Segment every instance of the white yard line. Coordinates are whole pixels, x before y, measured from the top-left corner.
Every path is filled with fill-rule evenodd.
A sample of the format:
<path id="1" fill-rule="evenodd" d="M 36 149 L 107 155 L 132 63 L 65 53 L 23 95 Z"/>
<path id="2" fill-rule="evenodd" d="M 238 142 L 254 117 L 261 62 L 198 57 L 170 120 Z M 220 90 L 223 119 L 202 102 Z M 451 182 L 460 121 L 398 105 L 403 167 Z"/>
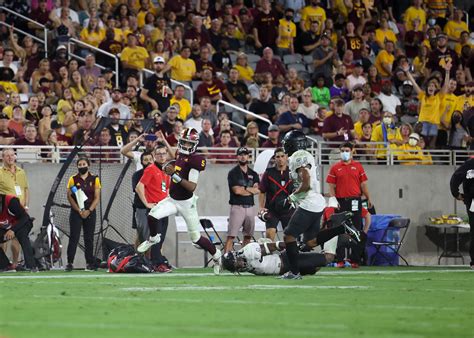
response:
<path id="1" fill-rule="evenodd" d="M 157 273 L 145 274 L 135 274 L 95 273 L 71 274 L 67 273 L 55 275 L 43 275 L 41 271 L 40 273 L 35 273 L 20 275 L 9 273 L 4 275 L 0 275 L 0 280 L 5 279 L 78 279 L 83 278 L 87 279 L 94 278 L 148 278 L 164 278 L 197 277 L 215 276 L 213 273 L 173 273 L 161 274 Z M 434 269 L 430 270 L 397 270 L 393 271 L 389 270 L 384 271 L 382 270 L 360 270 L 356 271 L 352 270 L 321 271 L 312 276 L 304 276 L 304 278 L 316 278 L 319 276 L 340 276 L 363 275 L 386 275 L 409 274 L 415 274 L 438 273 L 442 274 L 451 273 L 474 273 L 473 270 L 467 269 Z M 224 273 L 219 276 L 232 276 L 232 273 Z M 243 274 L 246 276 L 251 276 L 251 274 Z"/>
<path id="2" fill-rule="evenodd" d="M 257 285 L 235 286 L 210 286 L 188 285 L 182 286 L 176 286 L 154 287 L 133 287 L 121 288 L 118 290 L 131 292 L 136 291 L 142 292 L 163 291 L 222 291 L 245 290 L 265 290 L 288 289 L 368 289 L 371 287 L 365 286 L 322 286 L 300 285 Z"/>

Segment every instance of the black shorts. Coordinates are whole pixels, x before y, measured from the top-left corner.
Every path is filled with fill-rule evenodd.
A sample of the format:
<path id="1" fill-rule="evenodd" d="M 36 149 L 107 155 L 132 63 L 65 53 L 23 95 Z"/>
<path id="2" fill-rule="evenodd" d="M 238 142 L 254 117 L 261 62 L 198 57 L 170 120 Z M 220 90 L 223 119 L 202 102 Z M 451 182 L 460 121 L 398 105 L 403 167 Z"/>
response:
<path id="1" fill-rule="evenodd" d="M 298 207 L 292 216 L 290 220 L 288 225 L 284 231 L 284 234 L 298 238 L 302 233 L 305 242 L 315 238 L 318 232 L 319 232 L 321 219 L 323 212 L 312 212 Z"/>
<path id="2" fill-rule="evenodd" d="M 266 228 L 267 229 L 272 228 L 276 229 L 278 225 L 280 221 L 283 229 L 287 227 L 292 215 L 292 212 L 284 211 L 286 212 L 279 214 L 281 213 L 276 212 L 273 210 L 271 210 L 272 216 L 269 221 L 265 222 Z"/>
<path id="3" fill-rule="evenodd" d="M 326 260 L 324 254 L 312 252 L 303 253 L 299 252 L 298 259 L 299 270 L 301 275 L 312 275 L 316 273 L 320 267 L 326 266 Z M 281 254 L 281 260 L 282 264 L 280 274 L 283 274 L 289 271 L 289 261 L 285 250 Z"/>

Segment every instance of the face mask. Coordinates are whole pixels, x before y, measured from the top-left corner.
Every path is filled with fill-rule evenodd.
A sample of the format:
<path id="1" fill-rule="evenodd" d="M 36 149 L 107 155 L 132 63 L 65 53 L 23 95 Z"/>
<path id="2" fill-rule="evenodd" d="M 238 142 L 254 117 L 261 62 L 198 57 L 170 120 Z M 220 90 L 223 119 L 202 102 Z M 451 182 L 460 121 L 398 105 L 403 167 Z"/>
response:
<path id="1" fill-rule="evenodd" d="M 78 172 L 82 175 L 86 174 L 88 171 L 88 167 L 80 167 L 82 168 L 78 168 Z"/>
<path id="2" fill-rule="evenodd" d="M 389 117 L 384 117 L 383 119 L 383 123 L 386 125 L 390 125 L 392 123 L 392 119 Z"/>
<path id="3" fill-rule="evenodd" d="M 457 123 L 461 122 L 461 117 L 459 116 L 454 116 L 452 119 L 453 124 L 457 124 Z"/>
<path id="4" fill-rule="evenodd" d="M 288 15 L 286 16 L 285 17 L 287 21 L 292 21 L 293 17 L 292 15 Z"/>
<path id="5" fill-rule="evenodd" d="M 408 142 L 409 145 L 413 147 L 417 145 L 418 141 L 416 139 L 410 138 Z"/>
<path id="6" fill-rule="evenodd" d="M 342 160 L 346 162 L 347 161 L 349 161 L 351 157 L 351 153 L 349 152 L 341 152 L 340 155 Z"/>
<path id="7" fill-rule="evenodd" d="M 433 19 L 429 19 L 428 22 L 429 26 L 434 26 L 436 23 L 436 19 L 432 18 Z"/>

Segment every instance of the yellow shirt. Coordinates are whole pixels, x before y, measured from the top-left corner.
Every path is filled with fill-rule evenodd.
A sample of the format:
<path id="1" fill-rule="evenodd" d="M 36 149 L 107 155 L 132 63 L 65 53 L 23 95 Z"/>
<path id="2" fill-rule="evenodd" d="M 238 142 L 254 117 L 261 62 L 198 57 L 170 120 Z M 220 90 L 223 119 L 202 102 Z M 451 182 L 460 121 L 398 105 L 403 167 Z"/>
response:
<path id="1" fill-rule="evenodd" d="M 357 137 L 360 138 L 363 136 L 362 123 L 363 122 L 358 121 L 354 123 L 354 131 Z"/>
<path id="2" fill-rule="evenodd" d="M 97 46 L 104 40 L 105 36 L 105 29 L 99 29 L 98 32 L 93 31 L 89 32 L 87 28 L 85 28 L 80 32 L 80 37 L 82 41 L 95 47 L 99 47 Z"/>
<path id="3" fill-rule="evenodd" d="M 395 155 L 402 165 L 413 165 L 422 164 L 423 159 L 423 155 L 421 147 L 417 146 L 411 146 L 407 143 L 404 144 L 400 146 L 398 146 L 396 150 Z"/>
<path id="4" fill-rule="evenodd" d="M 426 60 L 425 64 L 423 64 L 419 56 L 416 56 L 413 61 L 413 66 L 416 74 L 417 73 L 423 73 L 426 66 L 426 64 L 428 60 Z"/>
<path id="5" fill-rule="evenodd" d="M 277 45 L 279 48 L 283 48 L 287 49 L 291 47 L 290 46 L 292 39 L 296 37 L 296 25 L 292 22 L 285 19 L 280 19 L 279 22 L 279 41 Z"/>
<path id="6" fill-rule="evenodd" d="M 178 116 L 178 118 L 182 119 L 184 122 L 192 109 L 191 108 L 190 102 L 186 99 L 184 98 L 180 100 L 177 100 L 174 96 L 170 101 L 170 105 L 172 105 L 176 103 L 178 103 L 180 110 Z"/>
<path id="7" fill-rule="evenodd" d="M 119 28 L 114 28 L 114 40 L 121 43 L 124 43 L 124 32 Z"/>
<path id="8" fill-rule="evenodd" d="M 194 61 L 190 58 L 186 59 L 182 58 L 179 54 L 170 59 L 168 63 L 171 67 L 171 78 L 180 81 L 191 81 L 194 76 L 196 72 L 196 66 Z"/>
<path id="9" fill-rule="evenodd" d="M 346 19 L 348 18 L 349 11 L 345 4 L 344 0 L 335 0 L 334 3 L 334 9 L 337 11 Z"/>
<path id="10" fill-rule="evenodd" d="M 379 73 L 382 77 L 386 77 L 391 76 L 391 74 L 387 72 L 382 68 L 382 64 L 387 63 L 391 65 L 392 65 L 395 59 L 394 55 L 393 54 L 389 54 L 386 50 L 381 50 L 378 54 L 375 61 L 375 65 Z"/>
<path id="11" fill-rule="evenodd" d="M 466 22 L 461 21 L 459 23 L 455 21 L 451 20 L 449 21 L 448 21 L 444 28 L 444 32 L 450 37 L 455 38 L 460 38 L 461 33 L 464 31 L 470 32 L 467 25 Z"/>
<path id="12" fill-rule="evenodd" d="M 19 92 L 17 87 L 15 83 L 8 81 L 0 81 L 0 87 L 2 87 L 7 94 L 8 92 L 8 94 L 13 92 L 17 93 Z"/>
<path id="13" fill-rule="evenodd" d="M 372 133 L 371 142 L 384 142 L 382 123 L 374 128 Z M 399 140 L 403 139 L 400 133 L 399 128 L 392 129 L 388 127 L 387 134 L 387 138 L 389 141 L 394 139 Z M 387 152 L 385 145 L 377 145 L 376 156 L 377 158 L 382 159 L 386 158 Z M 398 145 L 389 143 L 388 147 L 392 149 L 396 149 Z"/>
<path id="14" fill-rule="evenodd" d="M 154 7 L 151 1 L 150 2 L 150 7 L 148 11 L 140 10 L 137 15 L 137 24 L 139 28 L 142 28 L 145 24 L 145 19 L 146 15 L 148 12 L 152 13 L 155 17 L 155 19 L 158 13 L 158 12 L 157 8 Z"/>
<path id="15" fill-rule="evenodd" d="M 57 119 L 58 123 L 62 124 L 64 120 L 66 113 L 64 112 L 64 108 L 69 108 L 68 112 L 69 111 L 73 109 L 73 107 L 69 101 L 62 99 L 58 101 L 57 108 Z"/>
<path id="16" fill-rule="evenodd" d="M 321 7 L 319 7 L 315 8 L 311 6 L 307 6 L 305 7 L 304 7 L 301 13 L 301 20 L 304 21 L 304 26 L 305 30 L 309 30 L 312 21 L 318 21 L 319 23 L 319 29 L 318 33 L 321 33 L 322 26 L 323 24 L 326 20 L 326 14 L 325 10 Z"/>
<path id="17" fill-rule="evenodd" d="M 462 112 L 469 109 L 474 106 L 474 95 L 469 96 L 471 97 L 466 97 L 466 95 L 461 95 L 463 96 L 459 96 L 456 105 L 455 110 L 461 111 Z"/>
<path id="18" fill-rule="evenodd" d="M 440 109 L 440 129 L 447 130 L 442 126 L 441 122 L 443 122 L 449 126 L 453 112 L 458 101 L 458 97 L 455 95 L 451 93 L 452 94 L 444 94 L 440 95 L 441 100 Z"/>
<path id="19" fill-rule="evenodd" d="M 4 113 L 10 118 L 8 119 L 12 119 L 13 107 L 12 105 L 7 105 L 9 106 L 5 106 L 2 111 Z M 25 116 L 25 111 L 26 113 L 25 109 L 22 109 L 23 113 L 23 116 Z"/>
<path id="20" fill-rule="evenodd" d="M 383 45 L 386 40 L 393 41 L 395 44 L 397 41 L 397 39 L 395 34 L 392 30 L 388 29 L 389 30 L 376 29 L 375 34 L 375 40 L 378 42 Z"/>
<path id="21" fill-rule="evenodd" d="M 417 18 L 420 19 L 420 28 L 423 30 L 426 24 L 426 12 L 421 8 L 418 9 L 413 6 L 410 6 L 405 12 L 404 18 L 406 30 L 408 31 L 414 29 L 412 21 Z"/>
<path id="22" fill-rule="evenodd" d="M 87 95 L 87 91 L 81 86 L 77 88 L 75 87 L 70 87 L 71 93 L 74 100 L 74 101 L 81 100 Z"/>
<path id="23" fill-rule="evenodd" d="M 13 195 L 19 198 L 21 204 L 25 207 L 25 192 L 28 188 L 28 182 L 26 172 L 21 168 L 15 165 L 16 171 L 13 173 L 5 167 L 0 167 L 0 194 L 6 194 Z"/>
<path id="24" fill-rule="evenodd" d="M 233 66 L 238 70 L 239 74 L 239 79 L 246 81 L 253 81 L 254 71 L 250 66 L 245 67 L 238 65 Z"/>
<path id="25" fill-rule="evenodd" d="M 469 43 L 464 44 L 456 43 L 454 49 L 454 50 L 460 57 L 462 49 L 465 46 L 470 46 L 471 50 L 474 49 L 474 44 L 472 44 L 468 42 Z"/>
<path id="26" fill-rule="evenodd" d="M 428 97 L 425 92 L 420 92 L 418 96 L 420 101 L 420 110 L 418 122 L 426 122 L 438 125 L 440 122 L 440 112 L 441 98 L 439 93 Z"/>
<path id="27" fill-rule="evenodd" d="M 165 32 L 156 27 L 155 28 L 151 30 L 151 40 L 153 44 L 156 43 L 157 40 L 164 40 Z"/>
<path id="28" fill-rule="evenodd" d="M 141 69 L 145 68 L 146 63 L 147 59 L 148 61 L 149 55 L 146 49 L 142 47 L 137 46 L 133 48 L 127 47 L 126 46 L 123 50 L 120 59 L 137 68 L 137 69 Z"/>

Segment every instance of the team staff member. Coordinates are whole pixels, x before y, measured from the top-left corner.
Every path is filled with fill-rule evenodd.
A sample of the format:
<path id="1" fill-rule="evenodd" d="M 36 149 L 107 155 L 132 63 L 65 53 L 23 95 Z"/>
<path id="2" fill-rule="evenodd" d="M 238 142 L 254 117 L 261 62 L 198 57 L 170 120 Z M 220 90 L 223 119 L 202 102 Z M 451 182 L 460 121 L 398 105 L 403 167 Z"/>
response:
<path id="1" fill-rule="evenodd" d="M 274 241 L 276 236 L 278 223 L 281 222 L 283 230 L 285 229 L 292 214 L 292 209 L 285 201 L 293 190 L 293 181 L 289 178 L 288 157 L 282 148 L 277 148 L 274 152 L 275 166 L 267 169 L 263 175 L 259 185 L 260 194 L 259 195 L 259 207 L 260 205 L 259 217 L 266 223 L 266 237 Z"/>
<path id="2" fill-rule="evenodd" d="M 21 204 L 18 198 L 13 195 L 0 194 L 0 242 L 9 241 L 16 238 L 20 244 L 24 254 L 26 268 L 32 271 L 37 271 L 34 256 L 29 237 L 29 233 L 32 227 L 31 219 Z M 2 248 L 0 246 L 0 270 L 8 269 L 9 262 Z"/>
<path id="3" fill-rule="evenodd" d="M 153 154 L 154 162 L 144 169 L 143 175 L 137 185 L 135 190 L 138 197 L 146 209 L 142 210 L 138 209 L 136 213 L 137 229 L 141 232 L 140 239 L 140 243 L 144 242 L 150 237 L 150 233 L 161 235 L 161 241 L 155 245 L 151 247 L 151 255 L 153 264 L 156 266 L 156 271 L 163 273 L 172 272 L 166 263 L 166 259 L 161 254 L 162 245 L 166 235 L 168 224 L 168 216 L 161 218 L 151 223 L 148 222 L 148 215 L 151 209 L 159 202 L 167 198 L 169 194 L 170 176 L 164 172 L 162 167 L 167 161 L 167 156 L 168 152 L 165 144 L 159 142 L 156 147 Z"/>
<path id="4" fill-rule="evenodd" d="M 469 220 L 470 228 L 470 260 L 471 258 L 470 265 L 471 269 L 474 269 L 474 199 L 474 156 L 472 156 L 462 164 L 453 174 L 450 181 L 450 187 L 452 195 L 458 200 L 462 201 L 465 203 Z M 459 193 L 459 187 L 462 182 L 463 188 L 463 193 Z"/>
<path id="5" fill-rule="evenodd" d="M 29 192 L 27 176 L 25 171 L 16 165 L 16 155 L 14 149 L 4 149 L 2 154 L 3 162 L 3 166 L 0 171 L 0 194 L 4 194 L 16 196 L 24 208 L 28 211 L 29 199 Z M 20 251 L 20 243 L 14 238 L 13 240 L 9 241 L 12 254 L 12 260 L 11 269 L 15 269 L 18 262 Z M 6 253 L 8 249 L 8 241 L 7 243 L 0 245 Z"/>
<path id="6" fill-rule="evenodd" d="M 230 197 L 229 204 L 231 205 L 230 212 L 227 237 L 224 252 L 228 252 L 232 250 L 234 238 L 238 235 L 239 227 L 243 227 L 242 233 L 244 237 L 242 246 L 248 244 L 254 233 L 256 211 L 254 204 L 254 196 L 260 193 L 258 186 L 259 182 L 259 175 L 248 166 L 249 150 L 244 147 L 239 147 L 236 153 L 237 155 L 238 165 L 229 171 L 227 179 L 230 193 Z"/>
<path id="7" fill-rule="evenodd" d="M 369 193 L 366 174 L 361 164 L 352 159 L 353 144 L 349 142 L 344 142 L 340 147 L 341 161 L 332 166 L 328 174 L 326 181 L 329 186 L 329 191 L 330 197 L 336 197 L 338 201 L 341 211 L 349 211 L 353 213 L 353 224 L 358 230 L 362 230 L 362 203 L 361 196 L 364 195 L 367 199 L 369 209 L 372 205 Z M 353 263 L 358 264 L 365 245 L 365 235 L 353 254 L 353 258 L 358 257 Z"/>
<path id="8" fill-rule="evenodd" d="M 96 270 L 93 253 L 93 243 L 96 220 L 96 208 L 100 198 L 100 194 L 101 184 L 98 176 L 94 175 L 89 172 L 90 160 L 85 157 L 79 157 L 77 163 L 78 173 L 70 177 L 67 186 L 67 197 L 71 207 L 71 211 L 69 219 L 70 225 L 70 237 L 67 252 L 67 257 L 68 263 L 66 267 L 66 271 L 72 271 L 74 259 L 80 237 L 82 227 L 84 231 L 84 239 L 86 266 L 86 270 Z M 70 190 L 73 186 L 83 191 L 87 197 L 83 210 L 80 209 L 75 194 Z"/>

